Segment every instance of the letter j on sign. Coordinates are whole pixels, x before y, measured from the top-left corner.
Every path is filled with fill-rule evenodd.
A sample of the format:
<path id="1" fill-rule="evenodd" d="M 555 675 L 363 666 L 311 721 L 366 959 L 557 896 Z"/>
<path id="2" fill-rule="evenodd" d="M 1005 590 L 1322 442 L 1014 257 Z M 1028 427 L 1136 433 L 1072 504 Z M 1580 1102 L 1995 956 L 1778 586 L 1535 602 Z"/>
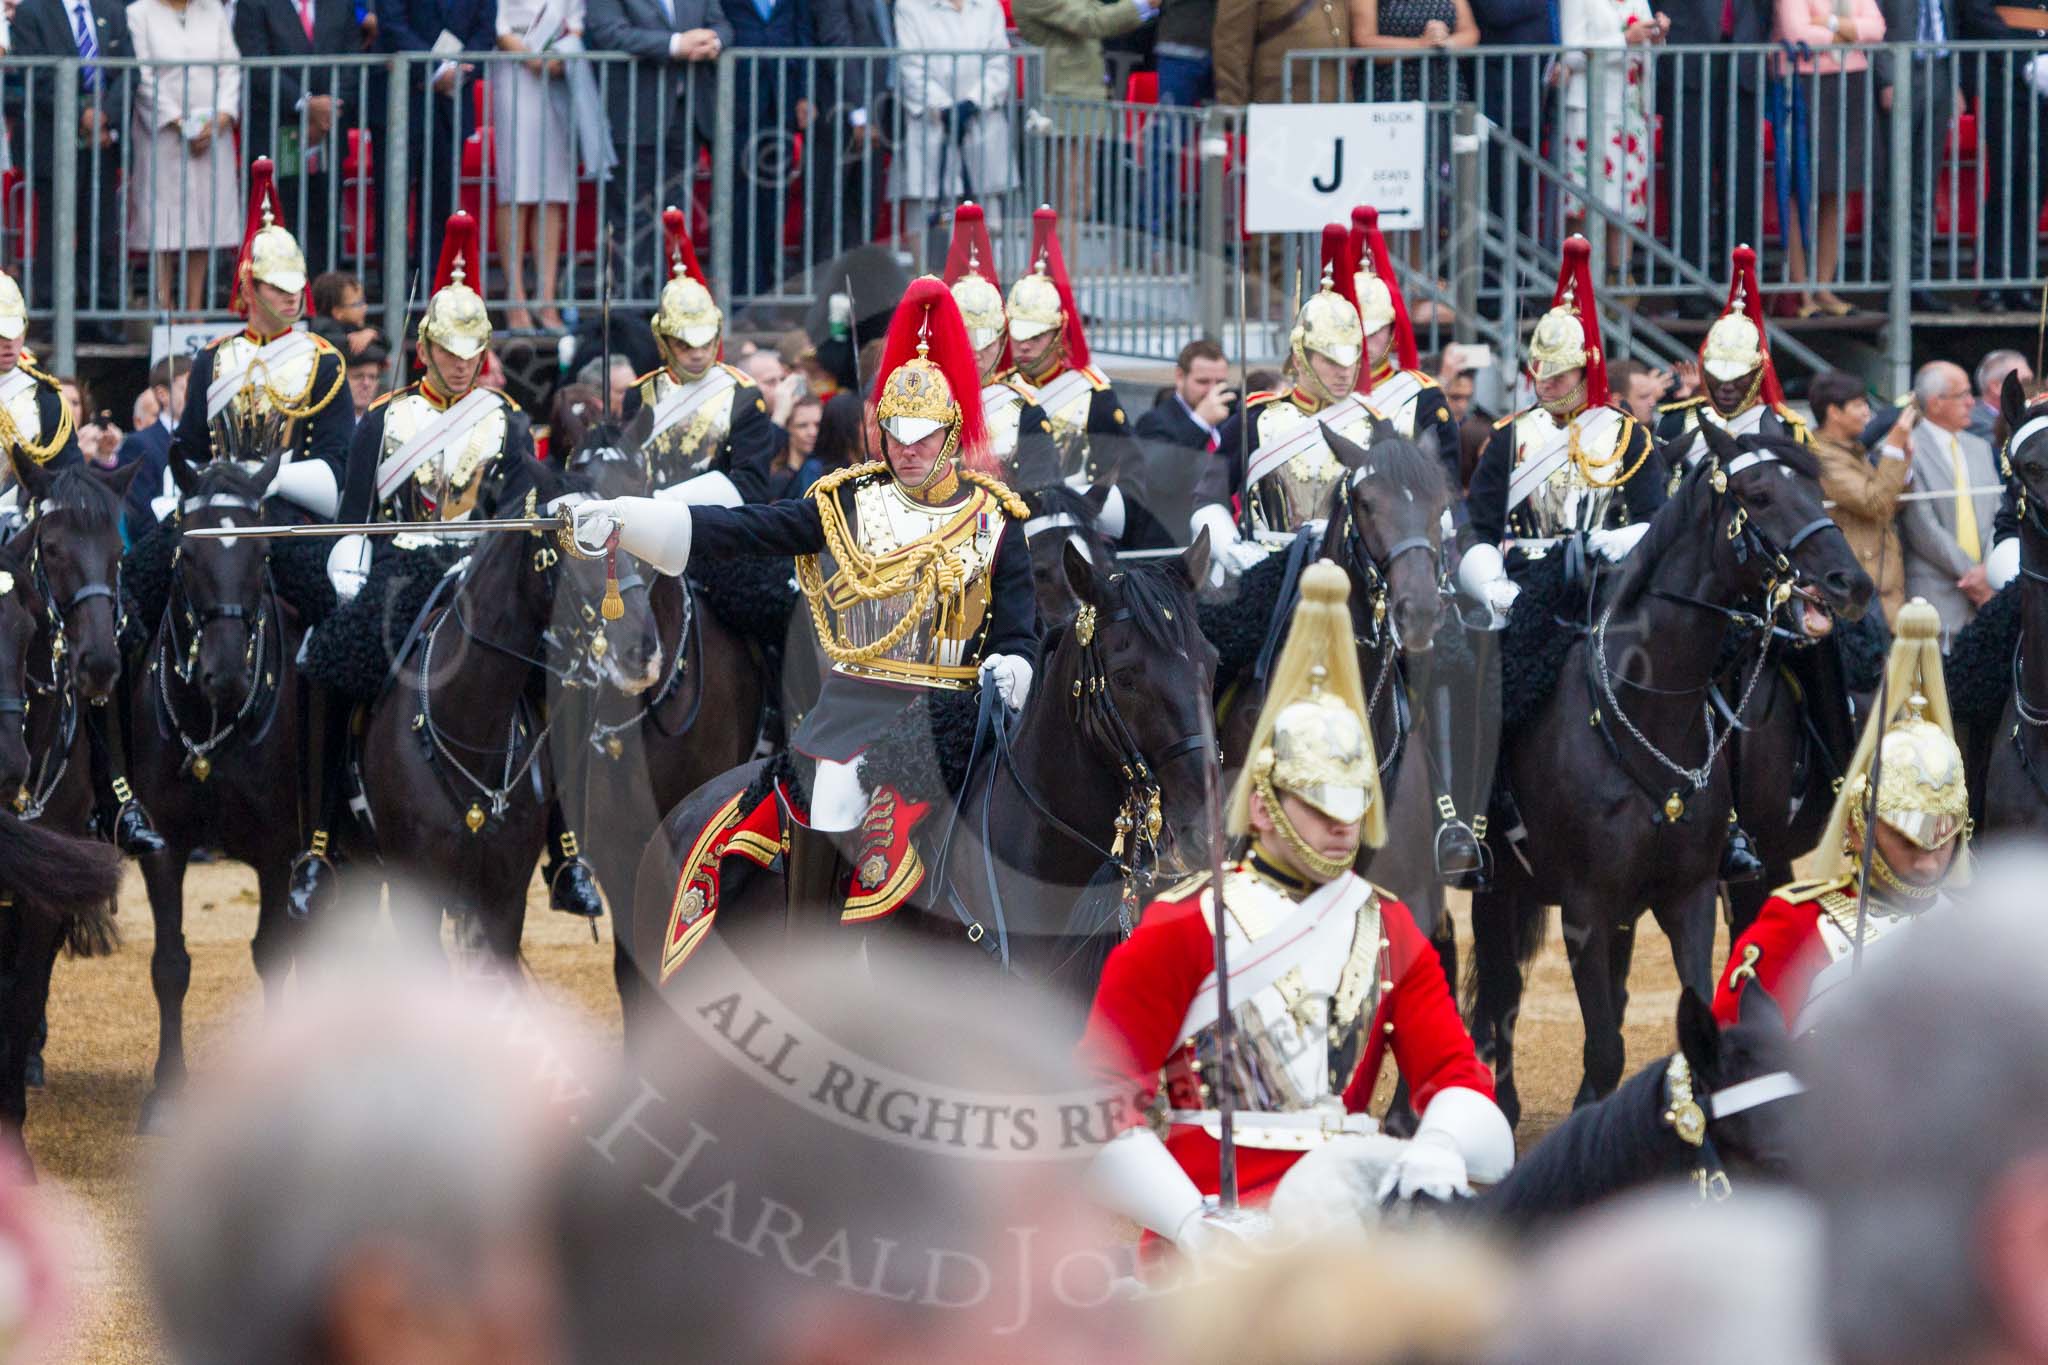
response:
<path id="1" fill-rule="evenodd" d="M 1378 209 L 1382 226 L 1393 231 L 1423 226 L 1428 173 L 1426 105 L 1412 102 L 1373 104 L 1255 104 L 1249 108 L 1246 199 L 1247 229 L 1255 233 L 1313 233 L 1330 221 L 1348 221 L 1352 206 L 1369 203 Z"/>

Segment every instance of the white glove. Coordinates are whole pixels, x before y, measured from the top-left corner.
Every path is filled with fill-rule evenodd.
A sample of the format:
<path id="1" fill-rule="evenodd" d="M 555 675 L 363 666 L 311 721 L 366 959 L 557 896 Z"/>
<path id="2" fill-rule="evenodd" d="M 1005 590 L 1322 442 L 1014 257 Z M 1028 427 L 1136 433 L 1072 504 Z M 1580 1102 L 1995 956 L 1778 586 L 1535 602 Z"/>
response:
<path id="1" fill-rule="evenodd" d="M 689 561 L 693 527 L 691 507 L 685 503 L 637 497 L 585 501 L 570 509 L 572 533 L 579 548 L 587 554 L 601 554 L 614 531 L 619 535 L 619 548 L 664 574 L 681 575 Z"/>
<path id="2" fill-rule="evenodd" d="M 1183 1254 L 1194 1257 L 1204 1257 L 1219 1254 L 1227 1256 L 1234 1250 L 1268 1238 L 1273 1229 L 1273 1221 L 1265 1210 L 1241 1206 L 1231 1211 L 1224 1211 L 1214 1196 L 1204 1198 L 1202 1207 L 1186 1217 L 1171 1240 Z"/>
<path id="3" fill-rule="evenodd" d="M 1464 553 L 1457 570 L 1458 583 L 1467 595 L 1489 608 L 1491 629 L 1501 629 L 1520 590 L 1507 575 L 1499 548 L 1484 542 L 1472 544 Z"/>
<path id="4" fill-rule="evenodd" d="M 1593 550 L 1611 563 L 1618 563 L 1624 559 L 1647 531 L 1648 523 L 1644 522 L 1618 528 L 1594 530 L 1587 535 L 1588 544 Z"/>
<path id="5" fill-rule="evenodd" d="M 1446 1132 L 1421 1131 L 1408 1143 L 1399 1159 L 1383 1178 L 1378 1194 L 1382 1201 L 1394 1197 L 1405 1201 L 1423 1194 L 1440 1201 L 1471 1195 L 1465 1160 L 1455 1140 Z"/>
<path id="6" fill-rule="evenodd" d="M 2003 589 L 2018 573 L 2020 566 L 2020 545 L 2016 535 L 1996 543 L 1984 561 L 1988 586 L 1995 592 Z"/>
<path id="7" fill-rule="evenodd" d="M 1021 656 L 1005 654 L 994 654 L 983 658 L 980 667 L 980 678 L 984 686 L 993 684 L 998 690 L 1006 706 L 1013 712 L 1021 710 L 1028 696 L 1030 686 L 1034 676 L 1031 664 Z"/>
<path id="8" fill-rule="evenodd" d="M 330 550 L 327 562 L 327 574 L 338 596 L 345 602 L 353 599 L 361 590 L 368 577 L 371 565 L 371 552 L 368 538 L 360 533 L 339 537 Z"/>
<path id="9" fill-rule="evenodd" d="M 296 459 L 281 468 L 266 491 L 265 496 L 282 498 L 320 517 L 331 520 L 337 515 L 339 501 L 339 492 L 332 468 L 323 460 L 316 458 Z"/>
<path id="10" fill-rule="evenodd" d="M 1204 529 L 1208 530 L 1211 549 L 1211 586 L 1220 586 L 1225 572 L 1242 573 L 1258 565 L 1266 557 L 1267 551 L 1263 546 L 1241 539 L 1226 507 L 1220 504 L 1207 504 L 1195 510 L 1190 519 L 1191 539 L 1199 536 Z"/>

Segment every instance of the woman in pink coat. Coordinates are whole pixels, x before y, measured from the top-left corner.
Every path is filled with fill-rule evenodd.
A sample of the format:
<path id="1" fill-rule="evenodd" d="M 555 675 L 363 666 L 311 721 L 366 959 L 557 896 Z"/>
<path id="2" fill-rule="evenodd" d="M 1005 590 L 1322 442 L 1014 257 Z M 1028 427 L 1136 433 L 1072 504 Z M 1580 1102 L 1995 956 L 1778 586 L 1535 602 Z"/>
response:
<path id="1" fill-rule="evenodd" d="M 1795 69 L 1810 114 L 1812 178 L 1817 208 L 1810 257 L 1797 214 L 1790 215 L 1784 227 L 1792 278 L 1804 284 L 1800 316 L 1849 314 L 1854 309 L 1828 288 L 1834 281 L 1839 260 L 1844 195 L 1865 188 L 1869 145 L 1874 122 L 1871 116 L 1873 93 L 1866 54 L 1850 45 L 1883 43 L 1887 27 L 1876 0 L 1776 0 L 1774 41 L 1813 48 L 1794 62 L 1781 58 L 1781 71 Z"/>

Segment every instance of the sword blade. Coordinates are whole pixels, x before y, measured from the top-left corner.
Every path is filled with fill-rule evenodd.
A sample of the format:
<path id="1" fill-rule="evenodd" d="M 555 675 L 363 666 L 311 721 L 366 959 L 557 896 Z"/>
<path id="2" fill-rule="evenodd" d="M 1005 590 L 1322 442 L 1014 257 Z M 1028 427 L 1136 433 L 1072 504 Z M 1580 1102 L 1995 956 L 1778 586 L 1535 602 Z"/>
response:
<path id="1" fill-rule="evenodd" d="M 332 538 L 354 534 L 387 536 L 409 533 L 441 535 L 477 535 L 495 533 L 560 531 L 570 524 L 564 516 L 460 521 L 432 521 L 314 524 L 283 526 L 227 527 L 189 529 L 181 533 L 186 537 L 207 539 Z"/>

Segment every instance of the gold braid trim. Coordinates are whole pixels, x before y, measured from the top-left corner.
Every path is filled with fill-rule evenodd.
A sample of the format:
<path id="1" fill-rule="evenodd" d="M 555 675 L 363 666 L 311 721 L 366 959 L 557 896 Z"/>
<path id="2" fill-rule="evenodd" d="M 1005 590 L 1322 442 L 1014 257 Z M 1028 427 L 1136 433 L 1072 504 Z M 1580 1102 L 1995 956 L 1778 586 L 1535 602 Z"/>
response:
<path id="1" fill-rule="evenodd" d="M 70 440 L 74 429 L 69 410 L 59 391 L 59 419 L 56 433 L 48 443 L 39 445 L 22 432 L 4 407 L 0 407 L 0 449 L 12 446 L 19 449 L 38 465 L 46 463 Z M 41 372 L 23 365 L 32 376 L 58 390 L 57 383 Z"/>
<path id="2" fill-rule="evenodd" d="M 1641 469 L 1655 443 L 1646 441 L 1642 452 L 1626 470 L 1612 479 L 1601 479 L 1592 474 L 1590 462 L 1586 460 L 1579 446 L 1577 427 L 1573 425 L 1568 444 L 1569 457 L 1578 470 L 1583 483 L 1591 489 L 1616 489 L 1628 481 Z M 1637 426 L 1631 418 L 1625 418 L 1621 441 L 1617 447 L 1616 463 L 1625 453 L 1627 443 Z"/>
<path id="3" fill-rule="evenodd" d="M 981 488 L 995 498 L 1007 514 L 1013 519 L 1024 520 L 1029 518 L 1029 509 L 1022 499 L 1002 482 L 994 477 L 960 467 L 957 472 L 962 479 Z"/>
<path id="4" fill-rule="evenodd" d="M 316 359 L 306 388 L 294 397 L 282 394 L 268 382 L 268 368 L 263 366 L 264 379 L 259 382 L 255 377 L 255 365 L 245 376 L 242 393 L 258 389 L 268 398 L 278 413 L 290 421 L 297 421 L 318 414 L 334 400 L 346 379 L 346 362 L 338 363 L 335 381 L 324 395 L 316 401 L 307 404 L 317 383 L 320 360 L 329 354 L 334 354 L 339 361 L 339 352 L 330 347 L 324 350 L 316 350 Z"/>
<path id="5" fill-rule="evenodd" d="M 910 610 L 882 637 L 864 646 L 853 645 L 836 628 L 825 605 L 825 585 L 816 554 L 795 559 L 798 583 L 806 599 L 820 645 L 836 663 L 854 665 L 867 664 L 890 653 L 923 619 L 939 591 L 956 592 L 960 586 L 959 568 L 945 557 L 946 547 L 937 537 L 906 546 L 901 558 L 885 566 L 879 558 L 870 554 L 849 534 L 835 491 L 850 480 L 886 471 L 887 467 L 878 461 L 830 473 L 813 485 L 809 494 L 816 500 L 826 547 L 838 567 L 837 577 L 857 598 L 877 600 L 913 593 Z"/>

